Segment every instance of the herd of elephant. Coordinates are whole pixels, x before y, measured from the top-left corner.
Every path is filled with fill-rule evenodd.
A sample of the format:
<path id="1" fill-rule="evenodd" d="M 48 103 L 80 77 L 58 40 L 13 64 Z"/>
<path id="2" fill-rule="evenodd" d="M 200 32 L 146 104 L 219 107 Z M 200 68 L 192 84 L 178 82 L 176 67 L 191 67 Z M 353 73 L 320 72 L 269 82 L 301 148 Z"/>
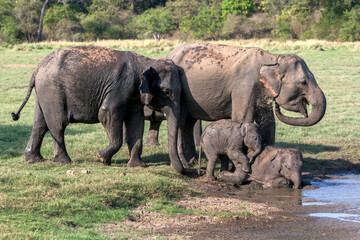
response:
<path id="1" fill-rule="evenodd" d="M 125 139 L 129 148 L 130 158 L 127 167 L 146 166 L 141 159 L 144 125 L 144 106 L 151 108 L 146 118 L 154 120 L 149 135 L 149 144 L 158 144 L 155 140 L 160 120 L 166 118 L 168 129 L 168 148 L 171 165 L 178 173 L 183 173 L 189 162 L 197 157 L 194 139 L 194 126 L 198 120 L 214 121 L 221 120 L 207 127 L 202 136 L 201 144 L 209 160 L 207 176 L 213 178 L 214 155 L 221 158 L 221 172 L 218 179 L 240 182 L 251 180 L 260 182 L 269 187 L 283 184 L 289 179 L 297 189 L 301 184 L 293 172 L 300 173 L 302 159 L 300 150 L 274 147 L 275 139 L 275 125 L 273 102 L 275 102 L 275 114 L 279 120 L 287 124 L 298 126 L 312 126 L 321 120 L 326 110 L 326 98 L 303 59 L 295 55 L 272 54 L 258 48 L 244 48 L 231 46 L 199 43 L 179 46 L 162 59 L 152 59 L 131 51 L 119 51 L 93 46 L 72 47 L 50 53 L 39 63 L 31 77 L 26 97 L 17 113 L 12 113 L 13 120 L 18 120 L 22 109 L 30 97 L 33 87 L 36 92 L 33 130 L 25 151 L 25 162 L 32 163 L 45 160 L 39 151 L 45 134 L 49 131 L 53 139 L 54 151 L 54 163 L 72 163 L 65 146 L 64 135 L 65 129 L 69 123 L 102 123 L 111 142 L 105 149 L 98 151 L 97 156 L 103 164 L 110 165 L 113 155 L 117 153 Z M 246 135 L 249 130 L 264 147 L 252 149 Z M 304 117 L 289 117 L 281 113 L 280 107 L 286 110 L 301 113 Z M 234 163 L 235 172 L 228 171 L 229 159 Z M 238 138 L 235 130 L 228 130 L 236 127 L 240 129 Z M 307 112 L 307 104 L 311 105 L 311 114 Z M 124 125 L 126 129 L 126 136 L 122 136 Z M 240 147 L 240 151 L 234 151 L 235 147 Z M 163 114 L 157 115 L 156 111 Z"/>

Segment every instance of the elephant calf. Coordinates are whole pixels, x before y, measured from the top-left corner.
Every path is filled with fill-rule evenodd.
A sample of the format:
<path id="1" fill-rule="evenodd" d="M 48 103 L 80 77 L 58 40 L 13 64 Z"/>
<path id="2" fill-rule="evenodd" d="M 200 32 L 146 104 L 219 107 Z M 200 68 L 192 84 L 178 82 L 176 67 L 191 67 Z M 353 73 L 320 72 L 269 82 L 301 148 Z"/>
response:
<path id="1" fill-rule="evenodd" d="M 301 187 L 301 171 L 303 160 L 302 154 L 300 150 L 296 148 L 284 148 L 272 146 L 266 146 L 262 153 L 256 157 L 254 164 L 252 166 L 252 172 L 248 179 L 263 184 L 264 188 L 271 188 L 288 187 L 290 180 L 293 184 L 293 188 L 298 189 Z"/>
<path id="2" fill-rule="evenodd" d="M 252 163 L 257 155 L 262 151 L 262 140 L 257 127 L 254 123 L 243 123 L 241 124 L 233 122 L 230 120 L 220 120 L 209 125 L 204 131 L 202 135 L 200 144 L 206 155 L 208 162 L 206 173 L 207 178 L 214 180 L 214 169 L 218 158 L 224 156 L 224 155 L 231 159 L 237 169 L 241 169 L 246 172 L 250 172 L 251 170 L 250 163 Z M 248 148 L 254 152 L 250 158 L 247 157 Z"/>
<path id="3" fill-rule="evenodd" d="M 296 148 L 284 148 L 272 146 L 266 146 L 264 150 L 257 156 L 251 167 L 252 172 L 249 174 L 244 171 L 236 169 L 234 173 L 223 171 L 218 175 L 218 180 L 241 184 L 247 181 L 254 181 L 262 184 L 264 188 L 277 188 L 288 187 L 292 184 L 293 188 L 298 189 L 301 187 L 301 171 L 303 159 L 301 151 Z M 223 170 L 228 164 L 229 158 L 223 158 L 221 164 Z"/>

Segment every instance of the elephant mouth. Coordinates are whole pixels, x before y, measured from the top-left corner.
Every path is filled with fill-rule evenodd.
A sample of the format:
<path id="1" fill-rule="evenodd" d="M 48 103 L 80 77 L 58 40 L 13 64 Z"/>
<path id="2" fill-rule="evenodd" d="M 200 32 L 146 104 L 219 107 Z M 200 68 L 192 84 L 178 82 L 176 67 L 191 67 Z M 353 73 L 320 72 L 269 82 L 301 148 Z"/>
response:
<path id="1" fill-rule="evenodd" d="M 300 113 L 306 118 L 308 117 L 308 114 L 307 105 L 309 105 L 309 103 L 305 97 L 300 97 L 292 101 L 287 104 L 280 104 L 275 101 L 276 105 L 276 111 L 277 109 L 280 113 L 280 106 L 286 110 Z"/>
<path id="2" fill-rule="evenodd" d="M 309 104 L 306 98 L 302 98 L 300 105 L 300 112 L 306 119 L 308 116 L 307 105 Z"/>

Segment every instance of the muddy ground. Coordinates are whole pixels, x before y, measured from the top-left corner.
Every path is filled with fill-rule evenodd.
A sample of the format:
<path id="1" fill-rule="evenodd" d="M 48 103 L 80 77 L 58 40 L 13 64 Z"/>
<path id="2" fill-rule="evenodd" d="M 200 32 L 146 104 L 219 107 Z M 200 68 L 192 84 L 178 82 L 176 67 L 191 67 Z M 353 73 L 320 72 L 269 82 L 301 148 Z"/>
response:
<path id="1" fill-rule="evenodd" d="M 101 227 L 105 235 L 114 238 L 120 235 L 132 239 L 266 239 L 360 239 L 360 223 L 341 221 L 336 219 L 311 217 L 306 214 L 320 212 L 339 212 L 342 206 L 326 205 L 303 205 L 301 190 L 287 189 L 262 189 L 256 184 L 240 186 L 213 181 L 207 181 L 204 176 L 192 179 L 189 183 L 200 192 L 202 196 L 192 197 L 176 202 L 177 207 L 189 211 L 185 213 L 169 214 L 162 211 L 148 211 L 154 203 L 134 209 L 134 217 L 122 223 L 107 224 Z M 324 163 L 319 169 L 311 172 L 303 172 L 304 189 L 310 189 L 314 187 L 309 184 L 309 180 L 314 179 L 333 178 L 337 174 L 353 172 L 360 173 L 360 163 L 355 164 L 344 162 L 341 167 L 331 164 Z"/>

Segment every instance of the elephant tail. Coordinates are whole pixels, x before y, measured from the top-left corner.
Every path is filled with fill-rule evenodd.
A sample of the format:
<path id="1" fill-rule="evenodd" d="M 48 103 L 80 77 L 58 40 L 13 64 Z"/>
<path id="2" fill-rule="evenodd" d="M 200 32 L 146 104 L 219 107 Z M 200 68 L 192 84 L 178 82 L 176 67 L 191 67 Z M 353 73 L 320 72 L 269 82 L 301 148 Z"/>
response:
<path id="1" fill-rule="evenodd" d="M 202 147 L 201 142 L 200 142 L 198 158 L 198 176 L 200 176 L 201 172 L 201 159 Z"/>
<path id="2" fill-rule="evenodd" d="M 29 84 L 26 96 L 18 111 L 16 113 L 12 112 L 11 114 L 14 121 L 17 121 L 20 117 L 20 113 L 23 108 L 26 104 L 29 99 L 33 88 L 34 88 L 35 84 L 35 76 L 37 72 L 38 71 L 35 71 L 32 76 Z"/>

